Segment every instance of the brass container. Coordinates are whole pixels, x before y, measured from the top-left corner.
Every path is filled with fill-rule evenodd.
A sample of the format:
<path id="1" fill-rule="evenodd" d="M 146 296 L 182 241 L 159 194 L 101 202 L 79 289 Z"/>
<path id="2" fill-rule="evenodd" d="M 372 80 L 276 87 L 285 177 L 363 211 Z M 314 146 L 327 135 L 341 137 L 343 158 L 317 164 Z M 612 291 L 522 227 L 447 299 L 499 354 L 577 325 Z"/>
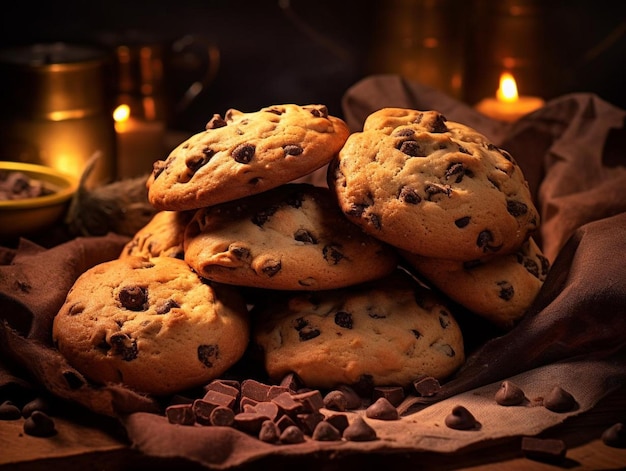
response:
<path id="1" fill-rule="evenodd" d="M 113 89 L 109 55 L 96 47 L 62 43 L 54 43 L 17 47 L 0 51 L 0 74 L 3 78 L 3 86 L 0 91 L 0 159 L 45 165 L 80 178 L 93 155 L 100 155 L 87 181 L 87 187 L 112 180 L 115 175 L 116 149 L 114 124 L 112 116 L 113 100 Z"/>

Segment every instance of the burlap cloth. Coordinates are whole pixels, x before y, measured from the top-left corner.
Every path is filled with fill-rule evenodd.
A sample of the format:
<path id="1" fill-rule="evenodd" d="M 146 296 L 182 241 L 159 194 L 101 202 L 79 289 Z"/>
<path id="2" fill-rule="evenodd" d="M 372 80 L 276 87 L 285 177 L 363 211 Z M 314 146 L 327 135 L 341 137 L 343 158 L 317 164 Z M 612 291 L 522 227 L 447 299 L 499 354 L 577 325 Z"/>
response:
<path id="1" fill-rule="evenodd" d="M 401 406 L 402 418 L 397 421 L 370 420 L 379 438 L 370 442 L 318 442 L 311 440 L 295 445 L 270 445 L 230 428 L 172 426 L 159 414 L 159 402 L 117 385 L 94 387 L 66 362 L 50 344 L 51 321 L 76 277 L 93 265 L 117 256 L 128 237 L 111 234 L 99 237 L 77 238 L 47 250 L 24 239 L 17 248 L 0 249 L 0 391 L 41 388 L 97 413 L 118 418 L 126 430 L 131 445 L 149 455 L 184 458 L 215 469 L 225 469 L 274 455 L 338 456 L 351 453 L 378 452 L 391 453 L 429 451 L 446 453 L 505 437 L 537 434 L 573 416 L 587 411 L 606 395 L 626 384 L 626 112 L 591 94 L 572 94 L 548 102 L 545 107 L 513 124 L 494 122 L 465 105 L 427 87 L 392 76 L 373 76 L 362 80 L 344 93 L 344 116 L 353 131 L 359 131 L 366 116 L 374 110 L 390 106 L 441 111 L 447 118 L 473 127 L 513 154 L 526 176 L 542 217 L 541 231 L 536 238 L 553 267 L 531 310 L 513 330 L 493 336 L 470 352 L 465 366 L 444 384 L 440 393 L 432 398 L 409 396 Z M 578 405 L 575 411 L 558 414 L 540 406 L 540 399 L 557 385 L 574 395 Z M 498 407 L 493 397 L 503 379 L 511 379 L 523 389 L 528 400 L 523 406 Z M 444 426 L 444 419 L 455 405 L 465 405 L 481 424 L 476 431 L 455 431 Z"/>

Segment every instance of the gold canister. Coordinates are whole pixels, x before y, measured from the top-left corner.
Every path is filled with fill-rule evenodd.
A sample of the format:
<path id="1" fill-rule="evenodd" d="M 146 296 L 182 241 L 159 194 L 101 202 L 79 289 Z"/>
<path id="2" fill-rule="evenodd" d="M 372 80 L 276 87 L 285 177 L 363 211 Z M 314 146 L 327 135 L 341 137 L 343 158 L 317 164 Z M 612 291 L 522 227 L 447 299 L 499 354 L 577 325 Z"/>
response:
<path id="1" fill-rule="evenodd" d="M 0 51 L 0 73 L 3 78 L 3 85 L 0 89 L 0 159 L 46 165 L 68 174 L 80 177 L 91 159 L 96 154 L 100 156 L 86 182 L 88 187 L 114 180 L 116 156 L 115 132 L 112 113 L 114 99 L 110 57 L 105 51 L 93 46 L 62 43 L 51 43 L 15 47 Z"/>

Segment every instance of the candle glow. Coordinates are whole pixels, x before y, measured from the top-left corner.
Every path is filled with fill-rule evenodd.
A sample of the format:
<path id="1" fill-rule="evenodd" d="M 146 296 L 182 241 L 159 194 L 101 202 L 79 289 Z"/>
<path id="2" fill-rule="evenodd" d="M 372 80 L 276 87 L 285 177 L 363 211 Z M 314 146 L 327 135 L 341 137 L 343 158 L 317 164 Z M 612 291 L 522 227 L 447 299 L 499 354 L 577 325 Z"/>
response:
<path id="1" fill-rule="evenodd" d="M 530 96 L 519 96 L 516 81 L 512 74 L 508 72 L 503 72 L 500 77 L 499 87 L 496 91 L 495 98 L 486 98 L 482 100 L 476 105 L 476 109 L 485 115 L 500 121 L 513 122 L 530 113 L 540 108 L 545 104 L 544 100 L 538 97 Z"/>

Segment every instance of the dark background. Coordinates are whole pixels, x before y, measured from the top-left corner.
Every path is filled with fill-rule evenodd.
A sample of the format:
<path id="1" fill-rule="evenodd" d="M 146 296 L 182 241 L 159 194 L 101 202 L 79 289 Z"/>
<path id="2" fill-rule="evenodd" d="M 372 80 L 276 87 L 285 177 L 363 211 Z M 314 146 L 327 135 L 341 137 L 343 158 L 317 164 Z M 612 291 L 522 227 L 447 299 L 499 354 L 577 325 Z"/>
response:
<path id="1" fill-rule="evenodd" d="M 501 15 L 503 6 L 531 10 L 527 38 L 514 40 L 522 49 L 519 53 L 533 63 L 520 68 L 520 90 L 549 99 L 569 92 L 591 92 L 620 107 L 625 108 L 626 19 L 624 2 L 608 0 L 464 0 L 239 0 L 165 0 L 139 1 L 109 0 L 105 2 L 68 0 L 33 3 L 26 1 L 9 0 L 0 18 L 0 44 L 8 46 L 54 41 L 81 42 L 98 42 L 107 34 L 139 30 L 167 42 L 184 34 L 199 34 L 214 41 L 221 50 L 221 66 L 215 81 L 186 112 L 177 117 L 172 126 L 191 131 L 199 130 L 214 113 L 223 113 L 230 107 L 249 112 L 276 103 L 325 103 L 333 114 L 341 116 L 341 97 L 347 88 L 365 76 L 375 73 L 403 73 L 397 59 L 415 54 L 416 38 L 432 27 L 442 40 L 455 44 L 454 54 L 444 47 L 440 55 L 442 62 L 460 60 L 465 84 L 456 97 L 471 104 L 497 88 L 492 68 L 487 59 L 496 45 L 505 48 L 514 30 Z M 440 16 L 429 18 L 434 8 Z"/>

